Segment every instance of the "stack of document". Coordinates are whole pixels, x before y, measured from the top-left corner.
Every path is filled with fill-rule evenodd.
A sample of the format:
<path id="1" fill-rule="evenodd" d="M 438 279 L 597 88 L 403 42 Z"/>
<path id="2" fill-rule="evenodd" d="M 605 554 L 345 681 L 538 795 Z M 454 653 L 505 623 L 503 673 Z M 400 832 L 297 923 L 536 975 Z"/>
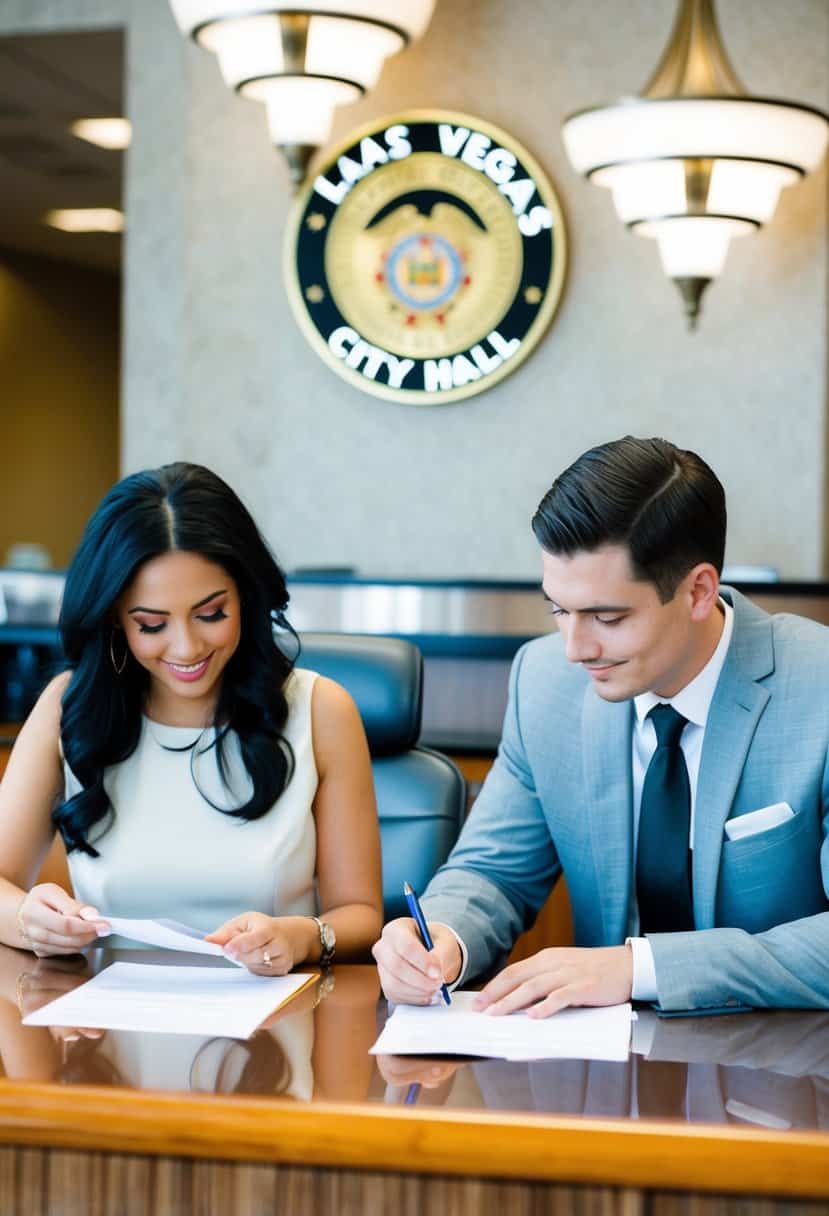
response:
<path id="1" fill-rule="evenodd" d="M 628 1058 L 633 1014 L 630 1003 L 598 1008 L 567 1008 L 544 1019 L 529 1018 L 524 1012 L 498 1016 L 472 1009 L 475 992 L 453 992 L 450 1007 L 442 1003 L 428 1006 L 396 1006 L 371 1051 L 375 1054 L 463 1055 L 520 1060 L 565 1058 L 624 1061 Z"/>

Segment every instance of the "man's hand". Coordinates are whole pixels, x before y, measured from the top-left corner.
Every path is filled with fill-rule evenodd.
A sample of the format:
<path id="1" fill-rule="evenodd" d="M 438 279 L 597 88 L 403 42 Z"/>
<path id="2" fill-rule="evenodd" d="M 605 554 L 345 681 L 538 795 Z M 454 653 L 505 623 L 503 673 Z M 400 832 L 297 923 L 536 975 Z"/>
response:
<path id="1" fill-rule="evenodd" d="M 388 1083 L 398 1086 L 406 1086 L 416 1082 L 426 1089 L 435 1089 L 453 1077 L 456 1072 L 464 1065 L 465 1060 L 449 1059 L 440 1060 L 413 1056 L 377 1055 L 376 1061 L 379 1072 Z"/>
<path id="2" fill-rule="evenodd" d="M 544 1018 L 568 1006 L 601 1006 L 622 1003 L 631 1000 L 633 973 L 632 951 L 628 945 L 605 948 L 549 948 L 508 967 L 493 979 L 474 999 L 475 1008 L 494 1014 L 505 1014 L 523 1008 L 531 1018 Z"/>
<path id="3" fill-rule="evenodd" d="M 420 1005 L 429 1004 L 442 983 L 453 983 L 460 971 L 462 958 L 457 939 L 447 926 L 436 923 L 428 923 L 435 949 L 427 951 L 420 940 L 414 920 L 409 918 L 400 918 L 386 924 L 380 939 L 371 950 L 377 963 L 381 982 L 386 998 L 395 1003 Z"/>

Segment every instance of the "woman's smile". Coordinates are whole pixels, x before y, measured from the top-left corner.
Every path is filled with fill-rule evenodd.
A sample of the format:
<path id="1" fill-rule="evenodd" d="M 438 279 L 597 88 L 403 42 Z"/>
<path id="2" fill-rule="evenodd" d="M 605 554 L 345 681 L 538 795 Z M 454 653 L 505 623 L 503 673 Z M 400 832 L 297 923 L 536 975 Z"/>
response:
<path id="1" fill-rule="evenodd" d="M 194 664 L 181 664 L 168 660 L 160 660 L 171 672 L 178 679 L 190 682 L 195 681 L 201 678 L 205 673 L 212 657 L 213 651 L 207 657 Z"/>

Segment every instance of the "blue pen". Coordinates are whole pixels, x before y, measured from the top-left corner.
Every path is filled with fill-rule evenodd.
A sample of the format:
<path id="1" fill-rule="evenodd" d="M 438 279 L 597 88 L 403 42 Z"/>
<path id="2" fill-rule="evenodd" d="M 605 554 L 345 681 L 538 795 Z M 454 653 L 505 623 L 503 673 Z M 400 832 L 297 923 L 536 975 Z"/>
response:
<path id="1" fill-rule="evenodd" d="M 416 923 L 419 934 L 426 949 L 430 951 L 435 947 L 420 906 L 416 892 L 408 883 L 404 881 L 404 895 L 411 914 Z M 441 992 L 446 1005 L 451 1005 L 451 1000 L 447 987 L 445 983 L 441 985 Z"/>

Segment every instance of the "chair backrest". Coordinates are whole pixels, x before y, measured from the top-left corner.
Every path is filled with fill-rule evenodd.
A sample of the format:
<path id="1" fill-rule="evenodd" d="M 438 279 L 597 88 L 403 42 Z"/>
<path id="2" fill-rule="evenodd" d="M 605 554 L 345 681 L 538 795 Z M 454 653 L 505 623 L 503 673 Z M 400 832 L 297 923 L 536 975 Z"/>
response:
<path id="1" fill-rule="evenodd" d="M 406 880 L 420 893 L 447 857 L 460 831 L 465 803 L 465 781 L 455 765 L 443 754 L 416 745 L 421 723 L 423 666 L 421 653 L 410 641 L 365 635 L 304 633 L 298 666 L 315 671 L 340 683 L 353 697 L 363 720 L 371 753 L 382 845 L 384 913 L 387 919 L 408 914 L 402 890 Z"/>

